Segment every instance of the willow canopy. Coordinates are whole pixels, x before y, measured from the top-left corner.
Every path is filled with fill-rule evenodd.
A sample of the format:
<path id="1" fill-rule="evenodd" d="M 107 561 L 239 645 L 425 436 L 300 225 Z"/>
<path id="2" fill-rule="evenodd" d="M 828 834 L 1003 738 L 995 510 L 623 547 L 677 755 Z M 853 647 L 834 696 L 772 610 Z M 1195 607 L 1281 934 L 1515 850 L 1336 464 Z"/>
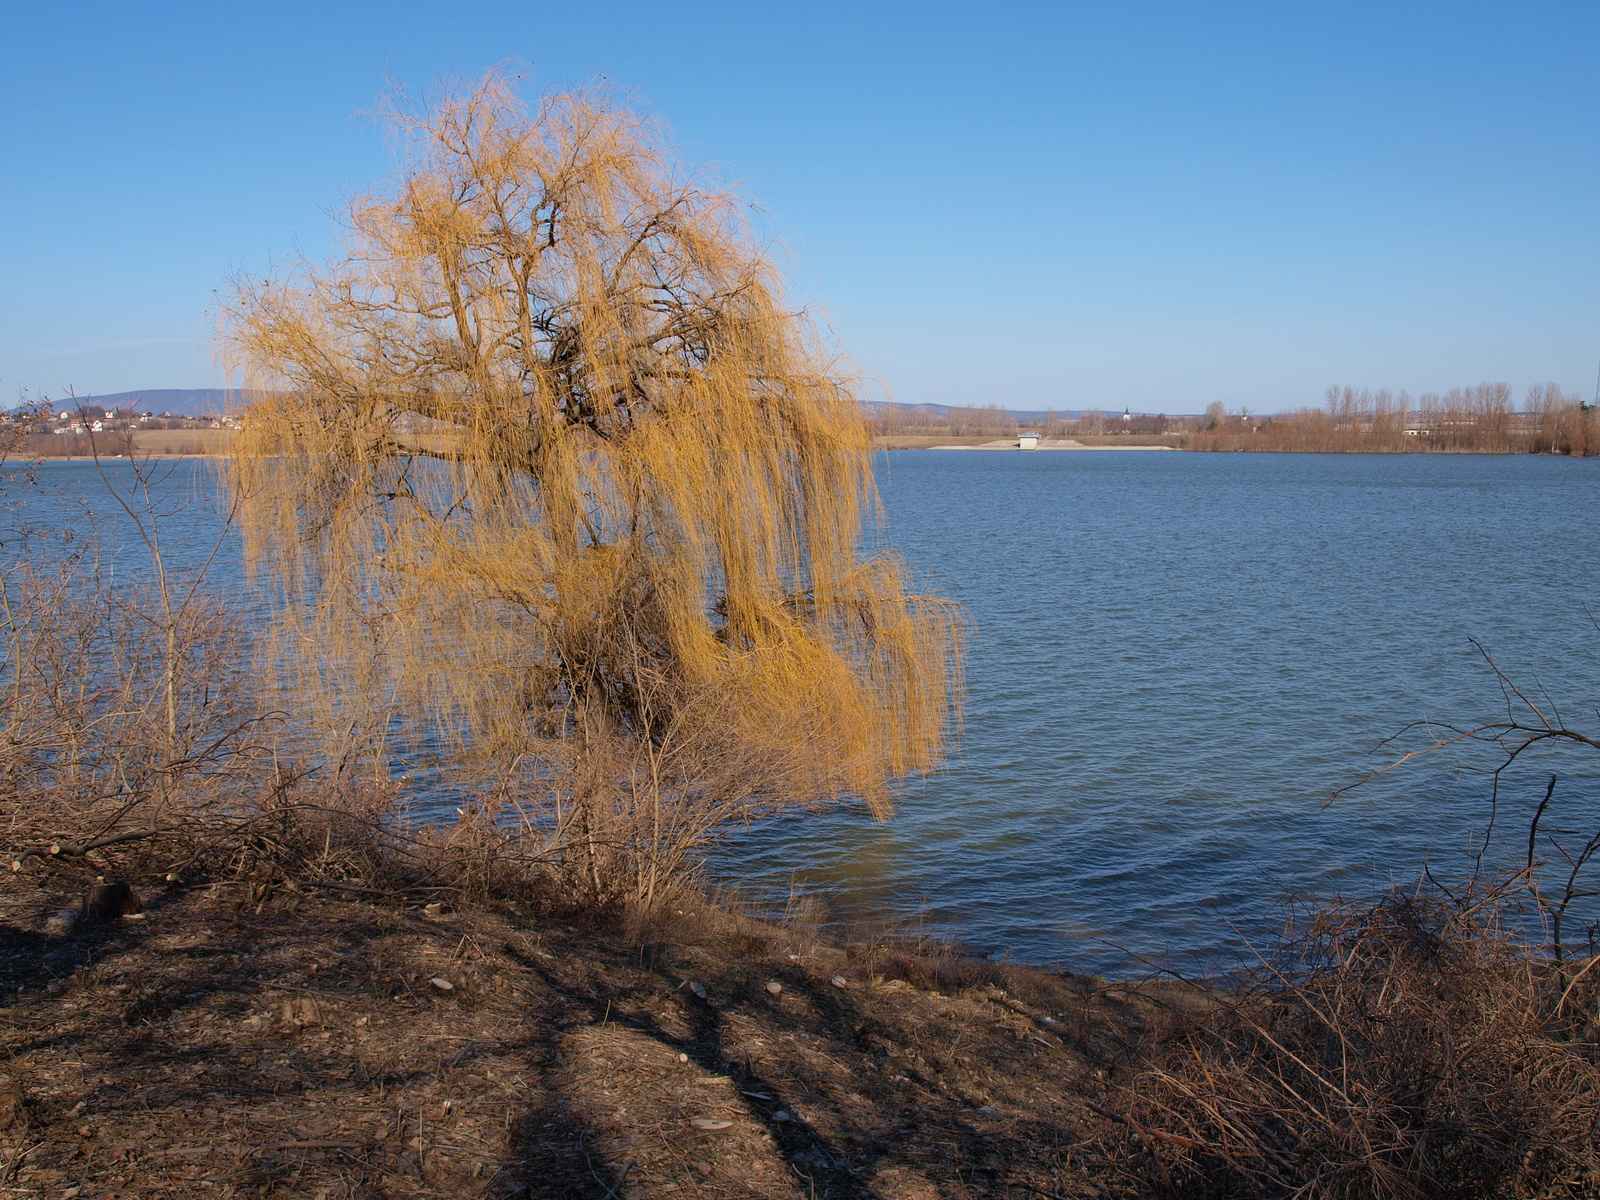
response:
<path id="1" fill-rule="evenodd" d="M 876 513 L 867 434 L 851 377 L 827 354 L 809 320 L 784 305 L 780 275 L 750 235 L 738 197 L 681 165 L 655 122 L 605 92 L 548 95 L 531 107 L 494 74 L 417 115 L 398 117 L 404 163 L 390 184 L 349 203 L 345 256 L 242 280 L 223 309 L 222 344 L 252 391 L 235 467 L 251 562 L 283 583 L 282 646 L 296 650 L 309 686 L 435 720 L 464 755 L 516 772 L 545 799 L 563 860 L 600 893 L 680 867 L 683 853 L 721 821 L 772 806 L 858 798 L 884 814 L 895 778 L 930 770 L 939 760 L 957 692 L 959 614 L 943 599 L 911 595 L 900 563 L 860 551 L 864 519 Z"/>

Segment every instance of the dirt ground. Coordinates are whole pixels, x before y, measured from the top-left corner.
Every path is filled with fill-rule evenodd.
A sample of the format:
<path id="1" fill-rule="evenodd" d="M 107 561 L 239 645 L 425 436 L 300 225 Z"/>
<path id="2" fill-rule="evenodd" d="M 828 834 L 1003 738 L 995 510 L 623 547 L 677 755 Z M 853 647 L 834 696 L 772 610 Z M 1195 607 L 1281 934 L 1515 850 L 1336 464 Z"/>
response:
<path id="1" fill-rule="evenodd" d="M 1112 1195 L 1082 1135 L 1095 1118 L 1083 1099 L 1102 1094 L 1144 1006 L 1095 980 L 865 946 L 827 946 L 812 936 L 705 908 L 642 940 L 502 914 L 464 913 L 251 892 L 249 885 L 198 887 L 147 897 L 141 917 L 47 934 L 44 920 L 72 898 L 15 881 L 0 901 L 1 1032 L 9 1061 L 0 1080 L 0 1195 L 82 1197 L 595 1197 L 774 1197 L 908 1200 L 976 1196 Z"/>

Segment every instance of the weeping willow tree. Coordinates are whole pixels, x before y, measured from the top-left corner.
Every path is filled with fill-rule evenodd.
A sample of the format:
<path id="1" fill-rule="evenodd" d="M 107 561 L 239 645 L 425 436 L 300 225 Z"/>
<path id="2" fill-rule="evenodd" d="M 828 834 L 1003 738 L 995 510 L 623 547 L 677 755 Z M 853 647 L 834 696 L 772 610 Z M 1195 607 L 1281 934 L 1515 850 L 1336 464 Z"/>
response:
<path id="1" fill-rule="evenodd" d="M 654 895 L 724 823 L 777 807 L 859 800 L 884 816 L 896 780 L 933 769 L 945 744 L 959 690 L 959 614 L 946 600 L 912 594 L 899 561 L 861 552 L 863 523 L 877 513 L 866 430 L 853 379 L 829 356 L 809 319 L 785 306 L 781 279 L 734 193 L 679 163 L 655 122 L 601 90 L 521 101 L 508 78 L 492 75 L 418 113 L 396 115 L 403 163 L 390 183 L 349 203 L 344 257 L 240 280 L 222 313 L 222 345 L 253 394 L 234 465 L 250 563 L 282 584 L 279 647 L 293 650 L 301 686 L 335 697 L 346 713 L 366 703 L 433 723 L 468 760 L 515 778 L 568 879 L 590 900 Z"/>

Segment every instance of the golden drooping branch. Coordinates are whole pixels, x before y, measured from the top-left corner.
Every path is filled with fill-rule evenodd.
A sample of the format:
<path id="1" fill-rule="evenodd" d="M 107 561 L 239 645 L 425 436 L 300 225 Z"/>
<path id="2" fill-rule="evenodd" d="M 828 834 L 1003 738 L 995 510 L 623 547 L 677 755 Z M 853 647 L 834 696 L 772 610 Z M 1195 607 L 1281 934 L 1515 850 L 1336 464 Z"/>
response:
<path id="1" fill-rule="evenodd" d="M 283 581 L 283 620 L 312 679 L 354 704 L 354 681 L 384 703 L 432 718 L 480 761 L 532 763 L 557 802 L 564 837 L 590 857 L 637 858 L 673 829 L 705 830 L 765 806 L 860 798 L 884 814 L 894 780 L 938 763 L 958 698 L 960 613 L 946 600 L 913 594 L 897 560 L 860 552 L 864 521 L 877 513 L 865 428 L 852 377 L 827 353 L 809 320 L 785 307 L 780 276 L 751 235 L 738 197 L 679 164 L 655 122 L 601 91 L 551 96 L 530 110 L 505 78 L 493 74 L 420 115 L 399 117 L 407 159 L 392 185 L 350 204 L 346 256 L 240 282 L 221 320 L 225 350 L 254 390 L 235 470 L 251 560 Z"/>

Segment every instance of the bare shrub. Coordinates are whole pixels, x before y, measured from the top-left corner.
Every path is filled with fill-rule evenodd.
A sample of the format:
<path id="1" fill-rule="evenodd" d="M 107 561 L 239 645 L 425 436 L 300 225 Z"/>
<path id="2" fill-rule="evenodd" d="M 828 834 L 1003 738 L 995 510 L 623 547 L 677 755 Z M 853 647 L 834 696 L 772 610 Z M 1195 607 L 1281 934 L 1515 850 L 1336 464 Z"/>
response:
<path id="1" fill-rule="evenodd" d="M 1594 1195 L 1600 1180 L 1594 1137 L 1600 1118 L 1600 1065 L 1594 1040 L 1594 974 L 1557 966 L 1507 930 L 1504 923 L 1516 889 L 1455 897 L 1432 887 L 1388 894 L 1368 904 L 1334 903 L 1314 913 L 1255 976 L 1231 988 L 1209 989 L 1206 1006 L 1173 1013 L 1164 1035 L 1141 1048 L 1133 1077 L 1111 1090 L 1101 1112 L 1117 1122 L 1101 1139 L 1131 1174 L 1158 1188 L 1193 1195 L 1412 1198 Z"/>
<path id="2" fill-rule="evenodd" d="M 242 611 L 208 587 L 206 573 L 223 535 L 184 570 L 175 569 L 167 542 L 191 498 L 167 468 L 142 459 L 112 475 L 102 471 L 105 498 L 120 506 L 147 553 L 141 582 L 117 578 L 99 568 L 95 543 L 19 520 L 28 511 L 25 491 L 39 485 L 37 474 L 7 473 L 19 524 L 6 532 L 0 570 L 0 827 L 13 872 L 42 870 L 61 881 L 101 874 L 172 880 L 240 874 L 260 883 L 297 877 L 306 882 L 372 880 L 394 873 L 397 846 L 411 837 L 392 817 L 396 788 L 312 772 L 291 749 L 278 696 L 257 686 L 256 645 Z"/>
<path id="3" fill-rule="evenodd" d="M 14 872 L 39 869 L 64 881 L 102 875 L 170 882 L 233 878 L 248 881 L 261 892 L 315 888 L 366 895 L 441 893 L 479 898 L 512 894 L 515 879 L 526 889 L 527 865 L 491 812 L 475 807 L 441 829 L 408 821 L 399 781 L 360 777 L 304 754 L 304 737 L 254 684 L 254 651 L 248 629 L 232 606 L 201 588 L 190 589 L 179 606 L 168 610 L 155 587 L 112 587 L 79 556 L 48 569 L 15 561 L 0 581 L 0 832 Z"/>
<path id="4" fill-rule="evenodd" d="M 164 629 L 149 618 L 157 605 L 148 589 L 110 588 L 78 559 L 51 570 L 14 562 L 0 584 L 0 796 L 12 846 L 49 842 L 51 858 L 82 858 L 90 851 L 172 836 L 190 823 L 236 812 L 257 755 L 262 722 L 248 681 L 248 651 L 240 623 L 220 600 L 196 594 Z"/>

